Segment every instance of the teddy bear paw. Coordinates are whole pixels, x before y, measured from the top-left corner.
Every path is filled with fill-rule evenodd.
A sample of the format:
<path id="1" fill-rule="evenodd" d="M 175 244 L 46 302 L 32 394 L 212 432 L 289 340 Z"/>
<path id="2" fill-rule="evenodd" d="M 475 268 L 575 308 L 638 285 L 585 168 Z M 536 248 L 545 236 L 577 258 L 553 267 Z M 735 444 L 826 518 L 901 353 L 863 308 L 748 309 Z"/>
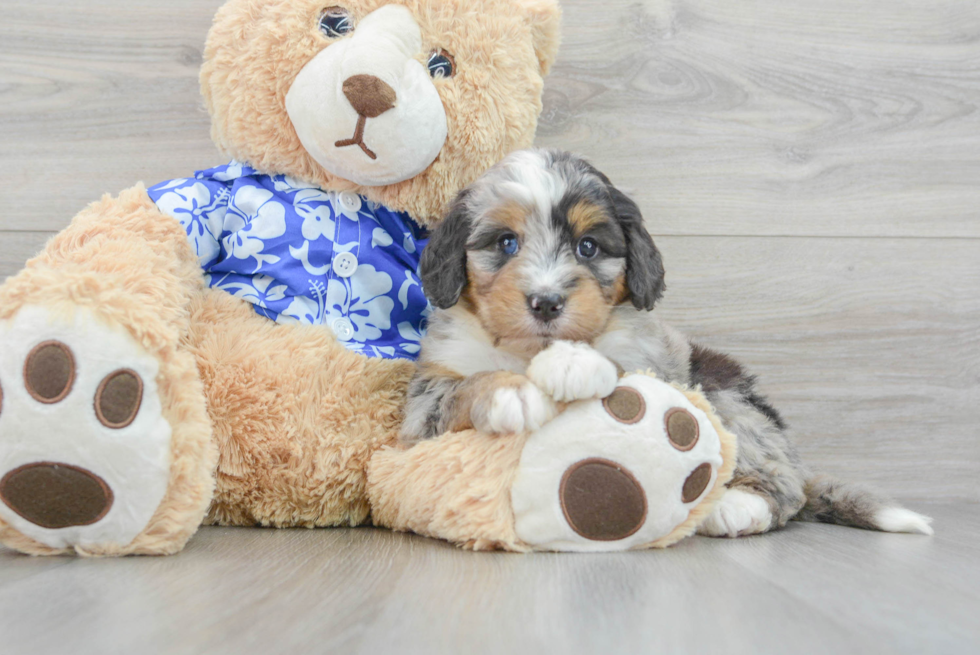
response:
<path id="1" fill-rule="evenodd" d="M 511 492 L 517 537 L 537 550 L 605 551 L 671 544 L 692 532 L 701 514 L 693 514 L 694 509 L 713 496 L 731 473 L 724 463 L 734 460 L 734 446 L 716 430 L 710 417 L 680 390 L 644 374 L 626 376 L 606 399 L 572 404 L 562 414 L 527 438 Z"/>
<path id="2" fill-rule="evenodd" d="M 39 307 L 26 307 L 11 319 L 0 324 L 0 522 L 48 548 L 59 549 L 100 544 L 128 544 L 145 528 L 166 493 L 169 477 L 171 427 L 164 417 L 157 387 L 158 362 L 121 329 L 111 329 L 81 309 L 71 319 Z"/>
<path id="3" fill-rule="evenodd" d="M 559 402 L 572 402 L 578 400 L 607 397 L 615 390 L 618 380 L 618 372 L 616 366 L 608 359 L 586 344 L 559 340 L 533 358 L 527 370 L 527 376 L 543 391 Z"/>

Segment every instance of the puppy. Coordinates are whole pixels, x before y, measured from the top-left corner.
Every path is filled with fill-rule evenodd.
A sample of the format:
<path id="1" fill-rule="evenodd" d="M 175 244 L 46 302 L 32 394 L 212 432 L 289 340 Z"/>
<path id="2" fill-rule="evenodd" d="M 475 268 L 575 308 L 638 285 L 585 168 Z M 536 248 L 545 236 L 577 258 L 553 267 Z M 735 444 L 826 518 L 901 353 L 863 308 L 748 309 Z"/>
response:
<path id="1" fill-rule="evenodd" d="M 644 225 L 639 207 L 583 159 L 557 150 L 528 150 L 511 155 L 459 195 L 447 218 L 435 231 L 420 263 L 424 289 L 435 307 L 422 346 L 418 372 L 410 386 L 402 437 L 409 443 L 468 428 L 491 433 L 514 433 L 536 429 L 558 414 L 563 403 L 611 395 L 622 371 L 653 370 L 662 380 L 701 387 L 728 430 L 738 435 L 737 471 L 724 496 L 700 529 L 702 534 L 733 537 L 775 530 L 794 518 L 888 531 L 931 533 L 930 519 L 895 505 L 865 489 L 814 476 L 801 462 L 780 415 L 759 392 L 754 379 L 735 360 L 696 344 L 660 321 L 653 309 L 665 290 L 663 259 Z"/>

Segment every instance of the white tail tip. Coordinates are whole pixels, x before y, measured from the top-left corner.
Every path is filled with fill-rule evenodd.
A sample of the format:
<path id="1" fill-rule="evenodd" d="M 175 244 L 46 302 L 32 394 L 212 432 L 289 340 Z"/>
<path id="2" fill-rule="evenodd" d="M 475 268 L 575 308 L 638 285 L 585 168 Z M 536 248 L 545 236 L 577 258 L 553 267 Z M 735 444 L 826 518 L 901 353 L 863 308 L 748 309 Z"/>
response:
<path id="1" fill-rule="evenodd" d="M 916 533 L 928 535 L 933 535 L 934 531 L 931 526 L 932 518 L 901 507 L 888 507 L 876 512 L 874 519 L 875 523 L 880 530 L 888 532 L 905 533 Z"/>

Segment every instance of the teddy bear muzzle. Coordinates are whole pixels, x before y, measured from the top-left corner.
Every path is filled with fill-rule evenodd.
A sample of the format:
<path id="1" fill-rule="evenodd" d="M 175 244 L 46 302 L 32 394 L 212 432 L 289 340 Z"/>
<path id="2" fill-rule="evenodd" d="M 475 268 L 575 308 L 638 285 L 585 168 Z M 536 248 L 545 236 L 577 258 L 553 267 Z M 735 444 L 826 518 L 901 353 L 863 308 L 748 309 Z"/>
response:
<path id="1" fill-rule="evenodd" d="M 303 147 L 317 163 L 332 174 L 363 186 L 384 186 L 411 179 L 426 170 L 440 154 L 448 136 L 448 118 L 439 92 L 427 68 L 419 60 L 424 56 L 421 30 L 411 11 L 401 5 L 384 5 L 362 18 L 351 34 L 329 45 L 310 60 L 297 75 L 286 97 L 286 111 Z"/>

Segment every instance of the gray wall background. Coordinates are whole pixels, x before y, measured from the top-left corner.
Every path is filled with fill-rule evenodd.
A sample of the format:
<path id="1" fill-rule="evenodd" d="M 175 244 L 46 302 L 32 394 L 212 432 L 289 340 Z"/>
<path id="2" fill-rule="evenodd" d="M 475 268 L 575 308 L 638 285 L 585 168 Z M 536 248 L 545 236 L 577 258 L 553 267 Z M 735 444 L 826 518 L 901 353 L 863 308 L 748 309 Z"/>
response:
<path id="1" fill-rule="evenodd" d="M 703 342 L 736 355 L 761 377 L 763 388 L 791 422 L 806 458 L 819 470 L 874 484 L 900 498 L 980 501 L 980 131 L 980 8 L 974 0 L 780 0 L 603 0 L 565 0 L 565 45 L 548 87 L 538 143 L 582 152 L 638 200 L 667 262 L 669 293 L 660 311 Z M 142 180 L 150 184 L 224 162 L 211 143 L 197 84 L 203 42 L 218 0 L 105 0 L 66 4 L 49 0 L 0 0 L 0 279 L 15 272 L 86 203 Z"/>

